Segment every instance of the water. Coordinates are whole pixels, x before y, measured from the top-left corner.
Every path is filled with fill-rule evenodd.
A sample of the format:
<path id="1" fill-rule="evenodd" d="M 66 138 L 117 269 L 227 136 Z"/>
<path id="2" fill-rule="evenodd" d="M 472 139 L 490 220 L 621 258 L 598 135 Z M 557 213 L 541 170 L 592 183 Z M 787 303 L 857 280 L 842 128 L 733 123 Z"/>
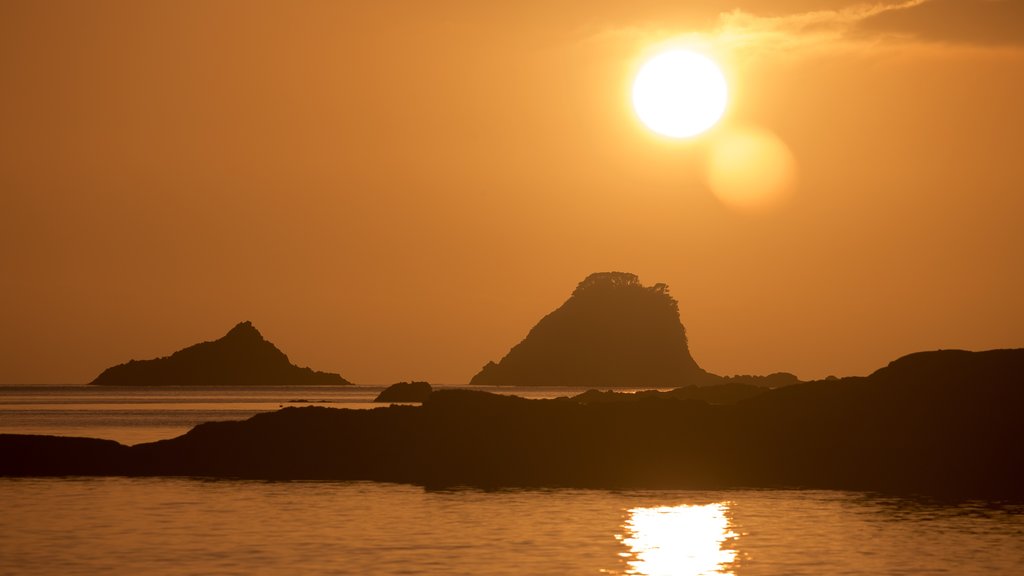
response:
<path id="1" fill-rule="evenodd" d="M 16 386 L 0 386 L 0 433 L 47 434 L 111 439 L 128 445 L 180 436 L 197 424 L 208 421 L 243 420 L 257 413 L 271 411 L 287 406 L 319 405 L 340 408 L 365 409 L 387 405 L 372 402 L 385 386 L 309 387 L 288 386 L 241 389 L 234 387 L 160 387 L 148 388 L 102 387 L 79 385 L 38 385 Z M 539 387 L 507 388 L 476 387 L 481 390 L 514 394 L 529 398 L 547 398 L 577 394 L 580 389 Z"/>
<path id="2" fill-rule="evenodd" d="M 1024 505 L 977 502 L 936 504 L 857 493 L 818 491 L 622 492 L 589 490 L 427 491 L 415 486 L 352 482 L 268 482 L 173 478 L 0 478 L 0 574 L 351 574 L 355 575 L 444 574 L 780 575 L 1024 574 Z M 179 435 L 197 422 L 212 419 L 239 419 L 281 406 L 310 404 L 368 408 L 382 387 L 221 389 L 211 388 L 112 389 L 77 386 L 0 387 L 0 432 L 69 434 L 111 438 L 128 444 Z M 551 397 L 576 392 L 568 389 L 519 389 L 510 391 L 529 397 Z"/>
<path id="3" fill-rule="evenodd" d="M 365 483 L 214 481 L 197 479 L 69 478 L 65 479 L 0 479 L 4 510 L 0 520 L 0 570 L 2 574 L 429 574 L 520 574 L 777 575 L 1020 574 L 1024 561 L 1024 515 L 1020 509 L 970 504 L 948 507 L 877 498 L 855 493 L 796 491 L 642 492 L 550 490 L 484 492 L 471 490 L 431 492 L 412 486 Z"/>

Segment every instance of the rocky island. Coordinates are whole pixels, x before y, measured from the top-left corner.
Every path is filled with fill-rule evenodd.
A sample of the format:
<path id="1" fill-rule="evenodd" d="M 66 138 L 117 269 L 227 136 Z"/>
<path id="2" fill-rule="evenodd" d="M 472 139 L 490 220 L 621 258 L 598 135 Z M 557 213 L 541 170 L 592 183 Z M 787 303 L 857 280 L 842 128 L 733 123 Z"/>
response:
<path id="1" fill-rule="evenodd" d="M 619 272 L 592 273 L 579 284 L 565 303 L 539 321 L 522 341 L 516 345 L 498 363 L 490 362 L 470 380 L 472 385 L 575 386 L 594 388 L 618 387 L 663 388 L 707 383 L 709 375 L 699 367 L 689 353 L 685 329 L 680 320 L 678 305 L 665 284 L 643 286 L 635 274 Z"/>
<path id="2" fill-rule="evenodd" d="M 219 386 L 308 385 L 352 385 L 338 374 L 317 371 L 293 365 L 285 354 L 264 338 L 251 322 L 245 321 L 238 324 L 220 339 L 193 345 L 165 357 L 142 361 L 134 360 L 106 369 L 89 384 L 107 386 L 163 386 L 174 385 Z"/>
<path id="3" fill-rule="evenodd" d="M 501 386 L 546 386 L 600 388 L 674 388 L 731 384 L 775 388 L 800 382 L 797 377 L 788 373 L 777 373 L 766 376 L 718 376 L 700 368 L 689 352 L 686 331 L 680 319 L 678 303 L 670 294 L 667 284 L 642 285 L 635 274 L 619 272 L 598 272 L 590 275 L 580 282 L 567 301 L 538 322 L 521 342 L 516 345 L 498 362 L 489 362 L 471 380 L 470 385 Z"/>

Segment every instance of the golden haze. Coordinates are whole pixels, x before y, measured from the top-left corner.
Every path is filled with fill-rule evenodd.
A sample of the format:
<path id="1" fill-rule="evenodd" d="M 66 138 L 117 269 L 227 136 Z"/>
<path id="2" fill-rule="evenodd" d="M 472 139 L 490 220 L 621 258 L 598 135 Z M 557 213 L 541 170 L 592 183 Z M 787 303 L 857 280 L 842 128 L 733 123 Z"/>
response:
<path id="1" fill-rule="evenodd" d="M 969 2 L 933 1 L 903 9 L 857 8 L 856 2 L 786 0 L 622 5 L 616 2 L 427 3 L 16 1 L 0 4 L 0 195 L 0 299 L 2 303 L 0 382 L 85 382 L 115 362 L 166 354 L 189 343 L 217 337 L 241 319 L 250 319 L 297 362 L 370 384 L 414 379 L 465 383 L 487 360 L 496 360 L 591 271 L 624 270 L 673 287 L 697 362 L 723 374 L 792 371 L 805 378 L 867 372 L 902 354 L 922 349 L 1017 347 L 1024 343 L 1023 180 L 1019 157 L 1024 50 L 1017 34 L 991 34 Z M 769 210 L 743 211 L 716 200 L 705 171 L 712 137 L 669 143 L 640 126 L 627 101 L 631 76 L 650 47 L 676 41 L 691 44 L 719 60 L 730 84 L 730 104 L 721 128 L 751 126 L 769 131 L 785 143 L 799 169 L 797 190 Z"/>

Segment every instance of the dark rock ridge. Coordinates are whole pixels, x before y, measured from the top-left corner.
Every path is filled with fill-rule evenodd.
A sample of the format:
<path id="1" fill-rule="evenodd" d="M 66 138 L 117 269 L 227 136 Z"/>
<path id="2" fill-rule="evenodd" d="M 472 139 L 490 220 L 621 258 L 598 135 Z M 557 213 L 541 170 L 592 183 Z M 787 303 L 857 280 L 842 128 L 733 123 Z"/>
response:
<path id="1" fill-rule="evenodd" d="M 801 382 L 795 375 L 785 372 L 777 372 L 767 375 L 744 375 L 722 376 L 712 376 L 709 382 L 720 384 L 743 384 L 767 388 L 777 388 L 794 384 Z"/>
<path id="2" fill-rule="evenodd" d="M 490 362 L 470 381 L 474 385 L 492 385 L 668 388 L 708 382 L 710 376 L 698 366 L 689 353 L 685 330 L 680 320 L 677 301 L 671 297 L 665 284 L 643 286 L 636 275 L 622 272 L 593 273 L 582 281 L 563 305 L 540 320 L 522 341 L 511 349 L 498 363 Z"/>
<path id="3" fill-rule="evenodd" d="M 710 404 L 719 405 L 732 404 L 749 399 L 767 392 L 769 388 L 741 382 L 727 382 L 727 383 L 704 386 L 686 386 L 667 391 L 648 390 L 633 392 L 600 391 L 592 389 L 572 397 L 570 399 L 583 404 L 609 402 L 633 402 L 653 399 L 699 400 Z"/>
<path id="4" fill-rule="evenodd" d="M 137 386 L 194 385 L 209 386 L 310 385 L 351 385 L 338 374 L 316 371 L 306 367 L 298 367 L 290 363 L 288 357 L 275 346 L 264 338 L 249 321 L 240 322 L 219 340 L 196 344 L 178 351 L 169 356 L 143 361 L 133 360 L 107 369 L 90 383 L 96 385 Z"/>
<path id="5" fill-rule="evenodd" d="M 412 382 L 400 382 L 392 385 L 385 389 L 375 398 L 374 402 L 425 402 L 432 392 L 432 387 L 428 382 L 422 381 L 414 381 Z"/>
<path id="6" fill-rule="evenodd" d="M 980 352 L 943 351 L 906 356 L 869 376 L 807 382 L 766 391 L 735 404 L 721 405 L 663 395 L 645 395 L 633 401 L 585 402 L 571 399 L 531 400 L 470 390 L 436 390 L 422 406 L 394 406 L 363 411 L 314 407 L 292 408 L 256 415 L 247 421 L 206 423 L 175 439 L 129 447 L 102 440 L 0 434 L 0 475 L 177 475 L 273 479 L 325 479 L 406 482 L 432 487 L 555 487 L 700 489 L 738 487 L 845 489 L 956 498 L 1024 499 L 1024 456 L 1019 412 L 1024 399 L 1024 349 Z"/>

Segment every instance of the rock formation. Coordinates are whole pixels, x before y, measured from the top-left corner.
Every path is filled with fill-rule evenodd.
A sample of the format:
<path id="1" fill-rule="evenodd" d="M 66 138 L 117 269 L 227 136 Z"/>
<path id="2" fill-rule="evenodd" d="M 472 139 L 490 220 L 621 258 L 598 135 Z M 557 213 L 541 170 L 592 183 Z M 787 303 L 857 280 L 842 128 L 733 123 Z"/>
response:
<path id="1" fill-rule="evenodd" d="M 414 381 L 412 382 L 400 382 L 392 385 L 385 389 L 375 398 L 374 402 L 425 402 L 432 392 L 432 387 L 428 382 L 422 381 Z"/>
<path id="2" fill-rule="evenodd" d="M 689 353 L 685 330 L 680 320 L 677 302 L 670 296 L 666 285 L 643 286 L 634 274 L 614 272 L 592 274 L 582 281 L 563 305 L 545 317 L 498 363 L 490 362 L 471 380 L 472 385 L 492 385 L 662 388 L 707 383 L 710 376 L 698 366 Z"/>
<path id="3" fill-rule="evenodd" d="M 223 337 L 215 341 L 199 343 L 180 350 L 167 357 L 141 361 L 135 360 L 106 369 L 90 384 L 99 385 L 150 386 L 183 385 L 224 386 L 295 385 L 351 385 L 338 374 L 317 371 L 291 364 L 287 356 L 261 335 L 251 322 L 245 321 L 235 326 Z"/>
<path id="4" fill-rule="evenodd" d="M 607 402 L 634 402 L 655 399 L 698 400 L 713 405 L 723 405 L 734 404 L 760 395 L 767 392 L 769 388 L 741 382 L 725 382 L 725 383 L 706 386 L 700 386 L 692 385 L 667 391 L 648 390 L 632 392 L 601 391 L 592 389 L 585 392 L 571 397 L 571 400 L 584 404 Z"/>
<path id="5" fill-rule="evenodd" d="M 437 390 L 420 406 L 395 405 L 368 410 L 304 407 L 259 414 L 245 421 L 203 423 L 179 438 L 128 447 L 102 440 L 0 434 L 0 476 L 93 475 L 162 475 L 244 478 L 362 480 L 413 483 L 430 487 L 569 487 L 615 489 L 715 489 L 745 487 L 859 490 L 956 498 L 983 498 L 1023 501 L 1020 407 L 1024 401 L 1024 349 L 983 352 L 937 352 L 908 356 L 869 376 L 800 383 L 761 392 L 745 400 L 721 405 L 666 394 L 642 395 L 634 401 L 607 401 L 588 393 L 577 399 L 532 400 L 471 390 Z"/>

